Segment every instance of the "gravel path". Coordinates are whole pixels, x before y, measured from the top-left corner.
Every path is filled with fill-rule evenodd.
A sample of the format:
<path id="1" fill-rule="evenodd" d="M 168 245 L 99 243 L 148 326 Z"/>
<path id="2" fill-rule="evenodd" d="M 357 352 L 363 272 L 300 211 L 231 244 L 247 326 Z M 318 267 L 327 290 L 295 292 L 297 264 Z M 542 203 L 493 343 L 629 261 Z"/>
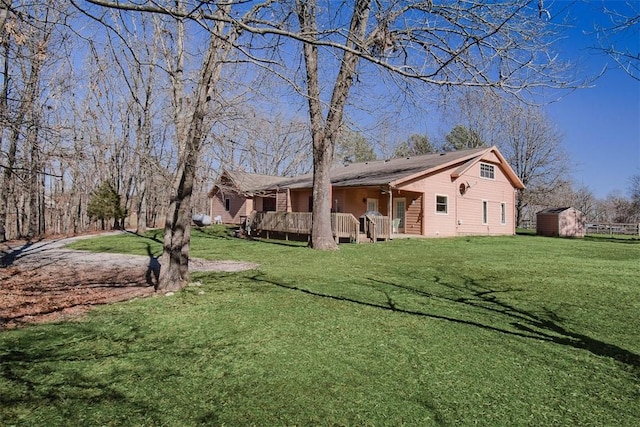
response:
<path id="1" fill-rule="evenodd" d="M 154 286 L 161 265 L 155 257 L 78 251 L 64 248 L 71 242 L 97 236 L 91 235 L 34 242 L 14 242 L 0 245 L 0 329 L 14 327 L 29 323 L 55 321 L 80 315 L 97 305 L 155 295 Z M 257 264 L 232 261 L 213 261 L 198 259 L 190 259 L 190 271 L 223 271 L 230 272 L 257 269 Z"/>

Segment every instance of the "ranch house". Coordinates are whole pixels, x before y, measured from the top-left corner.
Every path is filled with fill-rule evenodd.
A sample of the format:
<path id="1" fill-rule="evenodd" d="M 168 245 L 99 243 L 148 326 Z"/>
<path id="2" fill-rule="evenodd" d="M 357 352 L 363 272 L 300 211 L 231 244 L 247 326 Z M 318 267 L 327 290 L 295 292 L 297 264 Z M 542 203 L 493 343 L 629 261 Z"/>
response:
<path id="1" fill-rule="evenodd" d="M 392 238 L 395 233 L 429 237 L 443 237 L 467 235 L 515 235 L 515 193 L 524 186 L 497 148 L 493 146 L 466 150 L 335 166 L 331 171 L 332 223 L 336 240 L 345 239 L 352 241 L 375 240 Z M 293 177 L 279 177 L 251 174 L 239 171 L 224 170 L 209 194 L 211 217 L 222 223 L 235 224 L 245 223 L 256 232 L 310 235 L 312 203 L 312 174 Z"/>

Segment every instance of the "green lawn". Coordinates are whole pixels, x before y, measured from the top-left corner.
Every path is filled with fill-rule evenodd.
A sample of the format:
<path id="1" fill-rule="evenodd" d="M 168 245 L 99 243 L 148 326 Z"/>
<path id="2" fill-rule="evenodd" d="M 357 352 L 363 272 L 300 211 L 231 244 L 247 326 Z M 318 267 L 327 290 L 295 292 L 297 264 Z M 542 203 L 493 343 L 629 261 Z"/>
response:
<path id="1" fill-rule="evenodd" d="M 637 426 L 640 419 L 640 241 L 607 239 L 554 239 L 531 236 L 404 240 L 366 245 L 341 245 L 339 252 L 316 252 L 296 243 L 276 241 L 260 242 L 228 238 L 221 227 L 194 232 L 191 255 L 202 258 L 243 260 L 260 263 L 258 270 L 239 273 L 192 274 L 195 284 L 170 297 L 159 296 L 101 307 L 81 321 L 35 326 L 0 333 L 0 425 L 136 425 L 180 426 L 184 425 L 271 426 L 311 425 L 400 426 L 462 425 L 505 426 Z M 76 248 L 158 255 L 160 234 L 145 236 L 117 236 L 77 242 Z"/>

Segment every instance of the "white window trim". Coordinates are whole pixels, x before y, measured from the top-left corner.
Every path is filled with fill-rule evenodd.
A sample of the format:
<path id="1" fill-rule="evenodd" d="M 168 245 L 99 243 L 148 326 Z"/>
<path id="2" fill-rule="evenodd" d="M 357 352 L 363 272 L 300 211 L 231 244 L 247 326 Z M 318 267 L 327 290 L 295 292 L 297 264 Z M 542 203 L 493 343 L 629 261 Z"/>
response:
<path id="1" fill-rule="evenodd" d="M 480 178 L 485 179 L 491 180 L 495 180 L 495 165 L 487 163 L 481 162 L 480 165 Z M 483 166 L 486 166 L 491 168 L 493 177 L 491 177 L 483 176 L 482 169 Z"/>
<path id="2" fill-rule="evenodd" d="M 437 215 L 447 215 L 449 214 L 448 210 L 449 206 L 448 200 L 450 196 L 443 194 L 435 194 L 435 207 L 434 207 L 436 216 Z M 443 197 L 447 200 L 445 206 L 446 210 L 447 211 L 443 212 L 438 211 L 438 197 Z"/>
<path id="3" fill-rule="evenodd" d="M 501 214 L 500 221 L 501 225 L 506 225 L 507 221 L 506 220 L 507 212 L 506 203 L 502 201 L 500 205 L 501 207 L 500 216 Z"/>
<path id="4" fill-rule="evenodd" d="M 487 200 L 482 200 L 482 213 L 481 211 L 482 219 L 482 224 L 485 225 L 489 224 L 489 201 Z"/>
<path id="5" fill-rule="evenodd" d="M 367 198 L 367 203 L 366 207 L 367 211 L 371 210 L 375 211 L 379 211 L 379 199 L 377 198 Z M 372 208 L 374 209 L 370 209 L 370 207 Z"/>

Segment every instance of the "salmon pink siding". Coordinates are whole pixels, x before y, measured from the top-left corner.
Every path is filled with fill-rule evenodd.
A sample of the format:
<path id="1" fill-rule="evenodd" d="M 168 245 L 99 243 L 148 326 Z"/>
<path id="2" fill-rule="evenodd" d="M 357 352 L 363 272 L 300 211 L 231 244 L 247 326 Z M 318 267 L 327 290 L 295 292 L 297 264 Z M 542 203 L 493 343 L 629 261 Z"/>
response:
<path id="1" fill-rule="evenodd" d="M 485 178 L 481 177 L 480 172 L 481 163 L 477 163 L 455 181 L 457 212 L 457 235 L 515 235 L 515 192 L 508 178 L 498 164 L 493 164 L 495 175 L 494 179 Z M 459 189 L 461 183 L 468 186 L 462 196 Z M 486 205 L 486 219 L 484 210 Z"/>
<path id="2" fill-rule="evenodd" d="M 228 224 L 240 224 L 243 218 L 249 215 L 249 214 L 253 209 L 253 199 L 249 199 L 242 195 L 232 191 L 217 191 L 211 199 L 210 202 L 210 206 L 211 218 L 214 219 L 218 216 L 220 216 L 223 223 Z M 229 201 L 229 208 L 227 211 L 227 198 Z"/>
<path id="3" fill-rule="evenodd" d="M 480 161 L 453 180 L 451 174 L 453 168 L 423 177 L 399 187 L 403 190 L 423 193 L 421 204 L 422 214 L 421 234 L 428 237 L 443 237 L 461 235 L 510 235 L 515 234 L 514 216 L 515 191 L 508 178 L 497 163 L 481 162 L 494 166 L 494 179 L 482 178 L 480 174 Z M 438 196 L 446 198 L 446 212 L 441 212 L 436 209 Z M 407 211 L 407 224 L 410 226 L 415 214 L 409 216 Z M 461 195 L 460 188 L 461 183 L 465 186 L 465 191 Z M 486 203 L 486 218 L 482 211 Z"/>
<path id="4" fill-rule="evenodd" d="M 395 219 L 401 216 L 405 219 L 397 224 L 399 233 L 419 235 L 427 237 L 444 237 L 464 235 L 515 235 L 515 199 L 517 188 L 523 188 L 522 183 L 495 147 L 450 153 L 445 153 L 390 160 L 381 162 L 355 164 L 335 170 L 334 184 L 331 189 L 331 208 L 333 212 L 350 213 L 357 218 L 369 209 L 377 209 L 382 215 Z M 287 181 L 282 181 L 262 187 L 237 187 L 245 190 L 212 192 L 211 207 L 212 218 L 220 214 L 224 223 L 238 223 L 253 211 L 307 212 L 312 211 L 312 190 L 306 177 L 302 176 L 288 185 Z M 244 198 L 243 193 L 256 195 Z M 396 212 L 403 207 L 405 212 Z M 269 179 L 261 176 L 260 181 Z M 227 207 L 225 198 L 230 199 Z"/>

